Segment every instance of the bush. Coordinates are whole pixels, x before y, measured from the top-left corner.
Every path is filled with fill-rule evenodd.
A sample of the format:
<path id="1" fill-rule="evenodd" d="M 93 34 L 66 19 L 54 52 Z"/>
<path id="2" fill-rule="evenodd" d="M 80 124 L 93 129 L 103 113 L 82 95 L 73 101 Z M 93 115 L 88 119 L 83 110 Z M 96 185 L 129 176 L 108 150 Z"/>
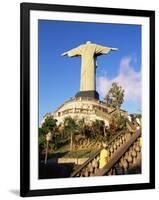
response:
<path id="1" fill-rule="evenodd" d="M 111 118 L 110 123 L 110 129 L 112 129 L 114 131 L 118 131 L 126 128 L 126 117 L 122 115 L 121 115 L 120 111 L 115 113 L 114 113 Z"/>

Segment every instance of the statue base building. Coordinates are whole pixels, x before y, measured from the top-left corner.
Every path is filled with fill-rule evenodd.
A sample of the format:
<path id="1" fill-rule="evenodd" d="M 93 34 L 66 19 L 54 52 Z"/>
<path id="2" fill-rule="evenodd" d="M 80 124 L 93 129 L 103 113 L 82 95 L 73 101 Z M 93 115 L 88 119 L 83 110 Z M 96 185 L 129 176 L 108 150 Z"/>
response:
<path id="1" fill-rule="evenodd" d="M 100 120 L 104 121 L 105 125 L 105 126 L 109 128 L 109 123 L 111 116 L 116 110 L 117 109 L 107 107 L 105 103 L 105 102 L 99 100 L 94 98 L 88 97 L 74 97 L 76 98 L 71 98 L 71 99 L 67 101 L 63 104 L 56 110 L 54 112 L 48 113 L 44 116 L 42 123 L 44 122 L 46 117 L 49 116 L 53 116 L 56 120 L 57 118 L 57 123 L 58 125 L 63 123 L 65 118 L 70 117 L 79 120 L 84 118 L 85 119 L 85 123 L 90 125 L 92 122 L 93 121 Z M 127 115 L 127 112 L 123 111 L 122 110 L 123 114 Z"/>

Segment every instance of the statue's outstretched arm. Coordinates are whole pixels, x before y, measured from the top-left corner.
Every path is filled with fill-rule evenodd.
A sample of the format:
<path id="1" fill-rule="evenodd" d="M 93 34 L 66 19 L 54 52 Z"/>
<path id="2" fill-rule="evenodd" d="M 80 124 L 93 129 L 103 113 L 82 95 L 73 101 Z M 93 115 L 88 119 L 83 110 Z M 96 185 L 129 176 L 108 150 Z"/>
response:
<path id="1" fill-rule="evenodd" d="M 116 51 L 120 49 L 117 48 L 111 48 L 112 51 Z"/>
<path id="2" fill-rule="evenodd" d="M 61 56 L 66 56 L 66 55 L 70 57 L 76 56 L 80 56 L 81 54 L 80 47 L 76 47 L 78 48 L 74 48 L 68 51 L 61 54 Z"/>
<path id="3" fill-rule="evenodd" d="M 65 56 L 69 53 L 67 52 L 65 52 L 61 54 L 61 56 Z"/>
<path id="4" fill-rule="evenodd" d="M 118 50 L 118 48 L 107 47 L 99 45 L 96 45 L 96 54 L 106 54 L 110 52 L 111 50 L 114 51 Z"/>

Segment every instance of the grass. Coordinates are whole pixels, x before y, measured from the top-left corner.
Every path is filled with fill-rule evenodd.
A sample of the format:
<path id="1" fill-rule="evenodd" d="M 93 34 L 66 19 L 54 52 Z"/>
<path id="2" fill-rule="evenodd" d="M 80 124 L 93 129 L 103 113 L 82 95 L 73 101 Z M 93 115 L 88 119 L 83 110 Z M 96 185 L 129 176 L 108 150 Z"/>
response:
<path id="1" fill-rule="evenodd" d="M 100 143 L 97 141 L 93 141 L 95 140 L 89 141 L 89 144 L 87 144 L 83 147 L 85 148 L 79 149 L 81 148 L 76 149 L 76 147 L 74 150 L 70 151 L 70 145 L 68 141 L 69 140 L 61 140 L 57 146 L 59 147 L 55 150 L 53 150 L 49 151 L 48 156 L 48 158 L 89 158 L 93 155 L 95 154 L 99 147 L 100 146 L 95 144 Z M 44 154 L 41 156 L 43 157 L 46 155 Z"/>
<path id="2" fill-rule="evenodd" d="M 63 146 L 57 150 L 50 153 L 48 157 L 51 158 L 59 157 L 63 158 L 61 157 L 66 158 L 87 158 L 92 156 L 97 150 L 92 149 L 91 151 L 91 149 L 87 150 L 89 149 L 81 150 L 77 150 L 69 151 L 69 145 L 64 145 L 66 146 Z"/>
<path id="3" fill-rule="evenodd" d="M 75 151 L 71 151 L 64 155 L 65 158 L 88 158 L 95 154 L 96 150 L 77 150 Z"/>

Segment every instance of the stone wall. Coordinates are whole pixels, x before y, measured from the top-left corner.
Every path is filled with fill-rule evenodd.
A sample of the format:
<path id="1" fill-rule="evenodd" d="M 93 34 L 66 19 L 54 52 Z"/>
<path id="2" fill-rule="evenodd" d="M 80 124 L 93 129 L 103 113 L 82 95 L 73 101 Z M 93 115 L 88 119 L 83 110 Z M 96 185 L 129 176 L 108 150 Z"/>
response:
<path id="1" fill-rule="evenodd" d="M 58 158 L 57 162 L 60 164 L 63 163 L 73 163 L 77 165 L 81 165 L 82 164 L 87 160 L 89 159 L 87 158 Z"/>

